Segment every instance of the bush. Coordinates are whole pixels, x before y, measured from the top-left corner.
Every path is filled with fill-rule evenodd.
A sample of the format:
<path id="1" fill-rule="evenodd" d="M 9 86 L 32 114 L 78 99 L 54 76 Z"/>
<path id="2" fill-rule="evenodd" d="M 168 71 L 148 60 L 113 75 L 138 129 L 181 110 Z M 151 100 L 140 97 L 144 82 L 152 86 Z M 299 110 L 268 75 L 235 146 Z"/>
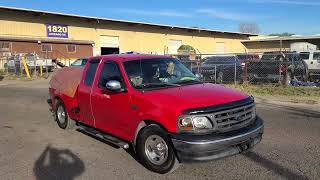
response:
<path id="1" fill-rule="evenodd" d="M 188 45 L 181 45 L 178 49 L 178 51 L 180 51 L 193 52 L 191 51 L 195 52 L 195 50 L 192 46 Z"/>

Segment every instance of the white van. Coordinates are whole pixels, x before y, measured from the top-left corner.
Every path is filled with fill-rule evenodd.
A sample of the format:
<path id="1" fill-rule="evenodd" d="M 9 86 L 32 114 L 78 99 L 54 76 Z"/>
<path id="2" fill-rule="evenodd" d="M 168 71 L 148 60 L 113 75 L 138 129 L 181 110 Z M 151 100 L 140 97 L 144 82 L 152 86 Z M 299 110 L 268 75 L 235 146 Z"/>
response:
<path id="1" fill-rule="evenodd" d="M 304 52 L 298 52 L 300 53 L 300 57 L 305 61 L 308 67 L 309 73 L 309 77 L 313 80 L 318 79 L 319 81 L 320 77 L 320 51 L 306 51 Z"/>

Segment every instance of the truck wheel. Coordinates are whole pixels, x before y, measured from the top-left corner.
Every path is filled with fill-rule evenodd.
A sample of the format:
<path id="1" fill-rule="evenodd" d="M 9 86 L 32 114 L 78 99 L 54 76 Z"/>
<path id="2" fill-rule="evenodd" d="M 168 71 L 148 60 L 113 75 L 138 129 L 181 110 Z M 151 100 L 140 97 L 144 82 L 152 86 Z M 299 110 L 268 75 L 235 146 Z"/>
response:
<path id="1" fill-rule="evenodd" d="M 59 127 L 63 129 L 73 129 L 71 128 L 75 127 L 75 121 L 72 120 L 68 118 L 68 115 L 65 107 L 63 102 L 61 100 L 57 100 L 55 111 L 55 119 Z"/>
<path id="2" fill-rule="evenodd" d="M 175 155 L 175 153 L 170 140 L 167 135 L 165 131 L 157 125 L 151 125 L 142 129 L 138 137 L 136 147 L 136 151 L 139 158 L 142 164 L 148 169 L 154 172 L 163 174 L 167 173 L 172 172 L 178 167 L 179 163 Z"/>

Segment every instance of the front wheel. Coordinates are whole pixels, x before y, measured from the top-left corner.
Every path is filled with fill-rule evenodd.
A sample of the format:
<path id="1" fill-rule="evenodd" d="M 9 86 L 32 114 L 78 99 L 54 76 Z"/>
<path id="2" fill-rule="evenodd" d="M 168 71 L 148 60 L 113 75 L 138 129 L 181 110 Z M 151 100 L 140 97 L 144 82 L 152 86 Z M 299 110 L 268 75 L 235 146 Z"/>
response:
<path id="1" fill-rule="evenodd" d="M 171 142 L 166 133 L 162 128 L 157 125 L 151 125 L 142 129 L 138 137 L 136 147 L 137 154 L 140 159 L 141 163 L 148 169 L 155 172 L 163 174 L 165 173 L 172 172 L 178 167 L 179 163 L 175 155 L 173 147 L 171 146 Z"/>

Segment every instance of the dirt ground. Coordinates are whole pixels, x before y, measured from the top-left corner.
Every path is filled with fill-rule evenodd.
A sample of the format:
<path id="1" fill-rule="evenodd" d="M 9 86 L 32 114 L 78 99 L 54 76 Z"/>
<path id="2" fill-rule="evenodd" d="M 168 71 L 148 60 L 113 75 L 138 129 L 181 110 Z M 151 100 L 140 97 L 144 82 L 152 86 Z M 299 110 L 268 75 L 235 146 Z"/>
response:
<path id="1" fill-rule="evenodd" d="M 194 179 L 320 179 L 320 106 L 316 104 L 290 103 L 268 98 L 256 97 L 258 113 L 265 121 L 265 133 L 262 141 L 252 152 L 223 159 L 204 163 L 188 164 L 181 165 L 178 170 L 171 174 L 161 175 L 150 172 L 135 160 L 131 152 L 116 148 L 76 131 L 65 131 L 58 128 L 49 111 L 46 102 L 48 94 L 48 80 L 30 82 L 0 81 L 0 179 L 17 180 L 37 179 L 41 180 L 62 179 Z"/>

